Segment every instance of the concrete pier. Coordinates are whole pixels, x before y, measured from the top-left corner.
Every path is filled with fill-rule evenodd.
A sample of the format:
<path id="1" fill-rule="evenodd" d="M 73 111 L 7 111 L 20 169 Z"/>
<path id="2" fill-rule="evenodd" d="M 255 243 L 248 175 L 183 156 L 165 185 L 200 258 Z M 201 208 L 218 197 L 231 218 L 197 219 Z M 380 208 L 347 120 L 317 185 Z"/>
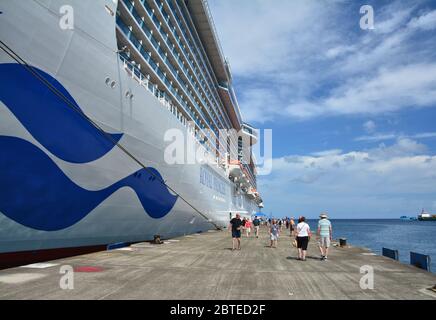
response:
<path id="1" fill-rule="evenodd" d="M 169 241 L 162 245 L 152 245 L 148 243 L 142 243 L 126 248 L 52 261 L 47 264 L 39 264 L 0 271 L 0 299 L 125 299 L 228 300 L 279 299 L 283 300 L 340 299 L 436 299 L 436 294 L 428 289 L 436 285 L 436 275 L 384 257 L 374 255 L 368 250 L 360 248 L 333 248 L 328 261 L 320 261 L 316 241 L 312 240 L 309 249 L 309 256 L 306 262 L 296 260 L 296 249 L 291 246 L 291 239 L 285 230 L 281 236 L 277 249 L 270 249 L 266 230 L 262 230 L 261 238 L 242 238 L 242 251 L 231 251 L 231 241 L 229 232 L 219 231 L 187 236 Z M 371 266 L 374 271 L 374 289 L 362 290 L 359 284 L 362 277 L 360 270 L 363 265 Z M 70 266 L 74 268 L 74 290 L 61 289 L 60 283 L 63 276 L 60 272 L 61 266 Z"/>

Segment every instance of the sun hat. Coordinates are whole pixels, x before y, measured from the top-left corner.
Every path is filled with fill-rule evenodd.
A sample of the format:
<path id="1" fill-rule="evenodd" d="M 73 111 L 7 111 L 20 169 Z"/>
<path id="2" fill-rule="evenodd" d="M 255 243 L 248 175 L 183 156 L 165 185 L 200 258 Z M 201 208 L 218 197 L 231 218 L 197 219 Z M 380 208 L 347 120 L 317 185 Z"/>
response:
<path id="1" fill-rule="evenodd" d="M 328 218 L 328 217 L 326 213 L 322 213 L 320 216 L 320 218 Z"/>

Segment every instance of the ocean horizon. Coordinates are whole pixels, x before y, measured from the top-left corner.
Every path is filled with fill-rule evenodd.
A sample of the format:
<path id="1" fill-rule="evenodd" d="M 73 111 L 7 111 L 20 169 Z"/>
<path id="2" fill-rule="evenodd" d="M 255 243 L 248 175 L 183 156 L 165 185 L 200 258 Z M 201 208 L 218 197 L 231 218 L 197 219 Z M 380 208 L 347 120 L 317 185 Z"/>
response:
<path id="1" fill-rule="evenodd" d="M 357 247 L 364 247 L 369 249 L 376 254 L 381 255 L 383 247 L 399 251 L 399 259 L 401 263 L 410 264 L 410 252 L 414 252 L 422 254 L 429 255 L 431 259 L 431 272 L 436 273 L 436 245 L 434 240 L 436 233 L 436 221 L 403 221 L 399 219 L 330 219 L 333 227 L 333 239 L 346 238 L 349 245 Z M 313 232 L 316 232 L 317 224 L 318 219 L 308 219 L 308 222 Z"/>

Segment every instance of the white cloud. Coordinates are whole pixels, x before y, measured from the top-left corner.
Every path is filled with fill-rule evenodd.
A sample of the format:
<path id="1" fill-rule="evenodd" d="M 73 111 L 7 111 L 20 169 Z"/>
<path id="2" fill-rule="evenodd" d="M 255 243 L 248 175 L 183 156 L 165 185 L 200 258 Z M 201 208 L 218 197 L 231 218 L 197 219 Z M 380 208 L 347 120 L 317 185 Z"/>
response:
<path id="1" fill-rule="evenodd" d="M 329 13 L 333 14 L 331 9 L 336 6 L 334 2 L 330 4 L 316 1 L 298 0 L 291 1 L 287 0 L 274 0 L 273 6 L 270 0 L 218 0 L 210 2 L 215 22 L 222 41 L 224 52 L 229 57 L 233 72 L 243 76 L 258 74 L 261 79 L 265 73 L 280 71 L 282 67 L 286 67 L 290 61 L 300 57 L 300 55 L 308 50 L 312 51 L 324 39 L 318 38 L 317 44 L 313 42 L 326 23 Z"/>
<path id="2" fill-rule="evenodd" d="M 372 150 L 372 154 L 379 158 L 383 158 L 401 156 L 408 156 L 424 154 L 428 151 L 426 145 L 419 143 L 414 140 L 407 138 L 399 138 L 395 145 L 389 146 L 382 144 L 376 149 Z"/>
<path id="3" fill-rule="evenodd" d="M 394 2 L 393 6 L 387 6 L 383 12 L 377 12 L 378 21 L 376 23 L 375 28 L 375 32 L 383 34 L 387 34 L 395 31 L 399 29 L 408 19 L 412 13 L 414 7 L 404 8 L 399 7 L 395 8 L 398 4 Z"/>
<path id="4" fill-rule="evenodd" d="M 435 138 L 436 136 L 436 132 L 426 132 L 424 133 L 416 134 L 411 137 L 417 139 L 430 138 Z"/>
<path id="5" fill-rule="evenodd" d="M 377 134 L 370 136 L 364 136 L 358 137 L 355 139 L 353 140 L 358 141 L 374 142 L 388 140 L 393 140 L 397 139 L 398 136 L 394 133 L 387 133 L 383 134 L 383 133 L 381 134 Z"/>
<path id="6" fill-rule="evenodd" d="M 434 59 L 435 44 L 429 36 L 419 37 L 423 33 L 436 27 L 436 11 L 420 10 L 428 2 L 394 1 L 376 10 L 376 29 L 372 31 L 356 31 L 360 17 L 358 9 L 354 18 L 351 10 L 355 9 L 351 3 L 346 1 L 334 1 L 324 2 L 300 0 L 275 0 L 272 6 L 270 0 L 212 0 L 210 2 L 225 53 L 229 56 L 236 82 L 242 112 L 247 121 L 256 122 L 273 121 L 285 117 L 303 120 L 321 116 L 359 114 L 376 114 L 396 111 L 404 108 L 436 106 L 436 63 Z"/>
<path id="7" fill-rule="evenodd" d="M 277 95 L 276 95 L 266 88 L 250 88 L 241 93 L 240 95 L 246 107 L 249 108 L 249 112 L 245 112 L 248 110 L 243 110 L 244 120 L 248 122 L 255 121 L 265 122 L 274 119 L 278 110 L 275 108 L 280 102 Z"/>
<path id="8" fill-rule="evenodd" d="M 389 134 L 377 134 L 369 136 L 364 136 L 358 137 L 354 140 L 357 141 L 376 142 L 378 141 L 391 140 L 397 139 L 398 135 L 393 133 Z"/>
<path id="9" fill-rule="evenodd" d="M 274 5 L 271 5 L 271 0 L 215 0 L 210 3 L 225 54 L 229 59 L 233 73 L 239 84 L 243 83 L 243 90 L 236 90 L 244 117 L 249 121 L 263 122 L 277 118 L 285 107 L 290 94 L 296 97 L 309 95 L 316 85 L 312 80 L 316 71 L 314 61 L 325 61 L 325 53 L 329 43 L 339 40 L 340 36 L 333 32 L 327 32 L 334 25 L 336 8 L 340 5 L 337 1 L 324 2 L 301 0 L 290 1 L 286 0 L 274 0 Z M 252 97 L 253 92 L 258 100 Z"/>
<path id="10" fill-rule="evenodd" d="M 368 121 L 363 124 L 363 126 L 364 128 L 367 133 L 372 133 L 376 130 L 376 126 L 377 127 L 375 122 L 371 120 Z"/>
<path id="11" fill-rule="evenodd" d="M 329 156 L 338 155 L 342 153 L 342 150 L 340 149 L 331 149 L 333 150 L 328 150 L 312 153 L 312 155 L 318 157 L 322 157 Z"/>
<path id="12" fill-rule="evenodd" d="M 434 10 L 429 12 L 411 20 L 408 25 L 411 28 L 415 28 L 424 30 L 428 31 L 431 30 L 436 29 L 436 10 Z"/>
<path id="13" fill-rule="evenodd" d="M 365 217 L 398 217 L 404 214 L 410 215 L 416 213 L 422 205 L 430 207 L 435 199 L 436 191 L 436 156 L 428 155 L 426 146 L 410 139 L 400 139 L 390 146 L 382 145 L 374 149 L 342 153 L 336 152 L 321 152 L 322 156 L 306 156 L 294 155 L 273 160 L 273 172 L 270 176 L 260 177 L 259 186 L 269 210 L 275 213 L 283 213 L 284 209 L 290 212 L 315 217 L 321 212 L 325 210 L 329 211 L 332 217 L 350 218 Z"/>
<path id="14" fill-rule="evenodd" d="M 388 140 L 394 140 L 402 138 L 417 139 L 419 139 L 436 138 L 436 132 L 422 132 L 424 133 L 419 133 L 411 135 L 407 135 L 394 133 L 377 133 L 372 135 L 362 136 L 358 137 L 354 139 L 355 141 L 374 142 Z"/>
<path id="15" fill-rule="evenodd" d="M 404 108 L 411 107 L 423 107 L 434 106 L 436 103 L 436 63 L 433 64 L 420 64 L 404 66 L 393 69 L 381 69 L 373 78 L 366 78 L 354 79 L 336 88 L 332 94 L 326 98 L 316 101 L 305 101 L 289 105 L 286 110 L 291 117 L 308 118 L 328 114 L 377 114 L 394 111 Z"/>
<path id="16" fill-rule="evenodd" d="M 357 48 L 358 47 L 350 46 L 339 45 L 339 46 L 328 49 L 326 53 L 326 57 L 330 59 L 334 59 L 344 55 L 348 53 L 355 52 Z"/>

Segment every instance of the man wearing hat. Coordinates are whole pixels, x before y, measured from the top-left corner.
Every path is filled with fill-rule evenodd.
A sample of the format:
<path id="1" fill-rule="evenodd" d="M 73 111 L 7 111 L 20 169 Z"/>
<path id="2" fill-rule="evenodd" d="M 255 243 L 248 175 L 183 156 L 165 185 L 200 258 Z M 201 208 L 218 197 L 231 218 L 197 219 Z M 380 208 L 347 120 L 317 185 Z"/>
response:
<path id="1" fill-rule="evenodd" d="M 332 241 L 332 228 L 331 223 L 328 219 L 327 213 L 323 213 L 320 215 L 320 219 L 318 223 L 318 229 L 317 234 L 319 238 L 319 246 L 321 254 L 321 260 L 326 261 L 328 257 L 328 253 L 331 241 Z"/>

